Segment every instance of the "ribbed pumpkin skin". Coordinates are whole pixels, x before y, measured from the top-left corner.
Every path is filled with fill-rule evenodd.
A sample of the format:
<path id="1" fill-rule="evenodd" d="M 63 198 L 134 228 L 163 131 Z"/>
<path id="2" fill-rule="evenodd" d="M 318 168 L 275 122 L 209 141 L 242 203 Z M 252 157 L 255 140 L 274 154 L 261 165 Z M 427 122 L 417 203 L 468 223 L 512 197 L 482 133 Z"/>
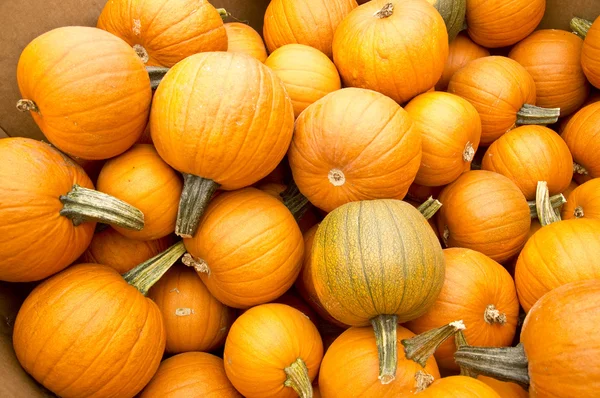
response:
<path id="1" fill-rule="evenodd" d="M 148 56 L 147 65 L 170 67 L 187 57 L 200 52 L 215 51 L 226 51 L 228 42 L 222 19 L 217 10 L 206 0 L 110 0 L 106 4 L 98 20 L 97 27 L 105 30 L 124 40 L 131 46 L 140 45 L 145 49 Z"/>
<path id="2" fill-rule="evenodd" d="M 529 209 L 525 197 L 516 185 L 508 178 L 493 172 L 481 170 L 475 170 L 463 174 L 453 183 L 449 185 L 443 190 L 438 199 L 444 205 L 438 212 L 437 222 L 439 233 L 443 238 L 447 247 L 463 247 L 478 251 L 499 262 L 506 261 L 519 252 L 525 243 L 530 227 L 531 222 Z"/>
<path id="3" fill-rule="evenodd" d="M 515 334 L 519 311 L 519 304 L 513 279 L 503 266 L 478 252 L 462 248 L 444 249 L 446 268 L 444 285 L 435 303 L 427 313 L 404 326 L 418 334 L 443 326 L 458 319 L 462 319 L 466 327 L 464 333 L 469 345 L 497 347 L 510 346 Z M 456 350 L 454 338 L 450 337 L 435 351 L 435 358 L 440 368 L 460 370 L 453 357 Z M 492 303 L 497 310 L 506 315 L 506 324 L 487 323 L 484 318 L 486 307 Z"/>
<path id="4" fill-rule="evenodd" d="M 445 91 L 447 88 L 450 80 L 454 73 L 463 67 L 471 61 L 480 58 L 489 56 L 490 52 L 485 48 L 473 42 L 465 32 L 461 32 L 457 36 L 449 45 L 449 52 L 442 75 L 435 87 L 436 91 Z"/>
<path id="5" fill-rule="evenodd" d="M 207 209 L 193 238 L 184 239 L 186 250 L 197 259 L 203 259 L 211 273 L 199 273 L 210 292 L 221 302 L 234 308 L 246 308 L 271 301 L 280 296 L 291 287 L 300 271 L 304 250 L 302 235 L 296 222 L 289 210 L 278 200 L 266 193 L 254 188 L 248 188 L 234 192 L 224 193 L 213 199 Z"/>
<path id="6" fill-rule="evenodd" d="M 179 353 L 193 351 L 209 351 L 222 347 L 228 331 L 234 319 L 234 311 L 221 303 L 212 296 L 194 270 L 182 265 L 174 265 L 150 290 L 148 296 L 156 303 L 162 314 L 165 325 L 167 338 L 165 352 L 170 353 Z"/>
<path id="7" fill-rule="evenodd" d="M 600 178 L 596 178 L 585 183 L 576 188 L 567 196 L 567 203 L 563 206 L 561 214 L 563 220 L 574 218 L 581 218 L 600 219 Z"/>
<path id="8" fill-rule="evenodd" d="M 433 384 L 417 395 L 420 398 L 508 398 L 507 396 L 499 395 L 493 388 L 478 380 L 467 376 L 450 376 L 434 381 Z"/>
<path id="9" fill-rule="evenodd" d="M 94 186 L 82 168 L 46 144 L 32 139 L 15 137 L 0 139 L 0 220 L 0 281 L 21 282 L 40 280 L 65 268 L 84 252 L 92 239 L 96 222 L 84 223 L 75 227 L 70 219 L 60 216 L 59 212 L 63 206 L 59 199 L 60 195 L 66 195 L 75 184 L 93 190 Z"/>
<path id="10" fill-rule="evenodd" d="M 32 111 L 31 115 L 49 141 L 65 153 L 86 159 L 106 159 L 120 154 L 134 144 L 144 131 L 150 107 L 151 91 L 149 78 L 142 62 L 127 44 L 109 33 L 96 28 L 71 26 L 54 29 L 34 39 L 22 52 L 17 67 L 17 79 L 22 98 L 34 101 L 39 109 L 39 113 Z"/>
<path id="11" fill-rule="evenodd" d="M 134 231 L 119 227 L 114 227 L 118 232 L 131 239 L 146 240 L 155 240 L 166 236 L 174 232 L 180 197 L 183 185 L 180 175 L 162 160 L 152 145 L 144 144 L 137 144 L 125 153 L 108 161 L 103 167 L 98 179 L 97 186 L 98 190 L 122 200 L 132 205 L 142 211 L 144 215 L 144 228 L 140 231 Z"/>
<path id="12" fill-rule="evenodd" d="M 238 189 L 252 184 L 269 174 L 278 164 L 286 153 L 292 136 L 294 119 L 292 105 L 283 84 L 271 70 L 255 59 L 244 54 L 221 52 L 211 52 L 193 55 L 180 62 L 165 75 L 154 96 L 151 114 L 151 131 L 154 144 L 161 157 L 176 170 L 213 180 L 221 185 L 224 190 Z"/>
<path id="13" fill-rule="evenodd" d="M 539 24 L 545 12 L 546 0 L 468 0 L 466 13 L 469 36 L 477 43 L 488 48 L 498 48 L 512 45 L 527 37 Z"/>
<path id="14" fill-rule="evenodd" d="M 530 379 L 529 397 L 563 397 L 568 398 L 595 397 L 600 389 L 600 358 L 596 354 L 600 349 L 600 341 L 597 332 L 600 321 L 600 283 L 597 279 L 572 283 L 555 289 L 540 299 L 527 316 L 523 325 L 521 337 L 529 363 L 528 368 Z"/>
<path id="15" fill-rule="evenodd" d="M 287 44 L 304 44 L 315 48 L 332 58 L 332 43 L 335 32 L 341 22 L 357 5 L 356 0 L 272 0 L 267 8 L 264 19 L 263 35 L 268 49 L 270 53 Z"/>
<path id="16" fill-rule="evenodd" d="M 235 22 L 232 22 L 224 24 L 227 35 L 228 45 L 227 52 L 239 52 L 253 57 L 262 62 L 266 60 L 268 56 L 263 40 L 259 33 L 250 26 L 244 23 Z"/>
<path id="17" fill-rule="evenodd" d="M 515 280 L 520 303 L 526 312 L 545 294 L 549 291 L 565 284 L 576 281 L 600 278 L 600 264 L 597 259 L 600 252 L 600 220 L 588 219 L 574 219 L 557 222 L 543 227 L 530 238 L 518 258 L 515 271 Z"/>
<path id="18" fill-rule="evenodd" d="M 528 125 L 516 128 L 503 135 L 490 146 L 484 155 L 481 167 L 484 170 L 492 171 L 506 176 L 518 186 L 528 200 L 535 200 L 538 181 L 546 181 L 551 195 L 562 193 L 570 185 L 573 175 L 573 159 L 566 143 L 552 130 L 542 126 Z"/>
<path id="19" fill-rule="evenodd" d="M 353 201 L 383 198 L 403 199 L 418 170 L 421 159 L 421 137 L 406 111 L 388 97 L 370 90 L 347 88 L 329 94 L 306 109 L 297 120 L 293 138 L 288 154 L 294 180 L 302 193 L 316 206 L 326 211 L 331 211 L 341 205 Z"/>
<path id="20" fill-rule="evenodd" d="M 590 91 L 590 87 L 581 66 L 581 56 L 583 40 L 571 32 L 553 29 L 536 31 L 515 46 L 509 54 L 510 58 L 518 62 L 528 71 L 535 81 L 537 94 L 536 105 L 547 108 L 560 108 L 560 116 L 566 116 L 576 111 L 585 101 Z"/>
<path id="21" fill-rule="evenodd" d="M 481 118 L 482 128 L 481 145 L 488 145 L 508 131 L 515 127 L 518 111 L 526 104 L 535 105 L 536 97 L 535 83 L 528 71 L 515 61 L 509 58 L 498 56 L 491 56 L 474 60 L 458 71 L 452 76 L 448 88 L 448 92 L 461 96 L 470 102 L 477 110 Z"/>
<path id="22" fill-rule="evenodd" d="M 312 255 L 312 279 L 319 299 L 329 314 L 342 323 L 353 326 L 367 326 L 370 320 L 379 314 L 398 315 L 398 322 L 404 322 L 419 317 L 433 305 L 442 288 L 444 277 L 444 258 L 439 242 L 424 217 L 408 203 L 395 200 L 377 200 L 354 202 L 342 206 L 327 215 L 318 228 L 313 242 Z"/>
<path id="23" fill-rule="evenodd" d="M 143 241 L 131 239 L 123 236 L 110 226 L 103 231 L 95 233 L 89 246 L 77 262 L 103 264 L 115 269 L 118 273 L 122 274 L 130 270 L 139 264 L 159 254 L 172 245 L 173 239 L 171 235 L 155 240 Z"/>
<path id="24" fill-rule="evenodd" d="M 481 135 L 481 121 L 476 109 L 466 100 L 458 96 L 443 92 L 433 92 L 419 95 L 408 103 L 405 108 L 414 123 L 415 128 L 422 134 L 422 151 L 421 165 L 414 181 L 415 183 L 428 186 L 440 186 L 449 184 L 470 168 L 472 157 L 478 148 Z M 469 160 L 465 160 L 467 145 L 473 151 Z"/>
<path id="25" fill-rule="evenodd" d="M 333 58 L 342 78 L 344 86 L 372 89 L 390 97 L 401 104 L 435 86 L 442 74 L 448 53 L 448 36 L 443 19 L 436 9 L 427 2 L 419 0 L 373 0 L 357 8 L 346 17 L 339 26 L 334 37 L 333 46 Z M 394 7 L 392 16 L 382 19 L 375 15 L 388 3 L 392 3 Z"/>
<path id="26" fill-rule="evenodd" d="M 174 356 L 163 361 L 153 378 L 141 393 L 140 398 L 162 398 L 166 397 L 175 398 L 198 397 L 223 398 L 242 398 L 231 384 L 225 373 L 222 359 L 209 353 L 199 352 L 188 352 Z"/>
<path id="27" fill-rule="evenodd" d="M 302 111 L 315 102 L 331 92 L 341 89 L 341 82 L 337 69 L 331 60 L 323 53 L 309 46 L 298 44 L 290 44 L 279 48 L 270 55 L 265 63 L 270 68 L 280 77 L 284 84 L 293 104 L 296 119 Z"/>
<path id="28" fill-rule="evenodd" d="M 329 348 L 324 356 L 319 375 L 319 385 L 322 398 L 349 397 L 396 397 L 412 395 L 416 393 L 415 373 L 422 371 L 438 379 L 440 375 L 434 358 L 430 357 L 424 367 L 410 359 L 406 359 L 403 345 L 398 343 L 396 377 L 390 384 L 382 384 L 378 378 L 379 374 L 379 362 L 375 336 L 372 327 L 352 327 L 340 335 Z M 412 332 L 398 325 L 396 332 L 397 342 L 416 336 Z"/>
<path id="29" fill-rule="evenodd" d="M 600 88 L 600 49 L 598 45 L 600 41 L 600 18 L 596 18 L 596 19 L 587 33 L 583 46 L 582 53 L 581 62 L 583 70 L 589 82 L 597 88 Z"/>
<path id="30" fill-rule="evenodd" d="M 116 271 L 104 265 L 92 264 L 81 264 L 69 268 L 47 280 L 34 289 L 22 306 L 15 322 L 13 342 L 17 357 L 25 370 L 48 389 L 62 397 L 133 397 L 150 381 L 161 361 L 165 344 L 165 331 L 161 314 L 157 306 L 124 280 Z"/>
<path id="31" fill-rule="evenodd" d="M 482 376 L 478 376 L 476 379 L 484 383 L 493 389 L 503 398 L 528 398 L 529 396 L 528 392 L 516 383 L 500 381 L 490 377 Z"/>
<path id="32" fill-rule="evenodd" d="M 589 105 L 578 111 L 571 119 L 565 128 L 561 135 L 563 139 L 567 144 L 573 156 L 573 161 L 587 169 L 587 175 L 592 178 L 596 178 L 600 177 L 600 141 L 598 138 L 600 134 L 600 103 L 596 102 Z"/>
<path id="33" fill-rule="evenodd" d="M 305 362 L 310 380 L 316 377 L 323 355 L 323 348 L 321 338 L 314 324 L 302 312 L 283 304 L 270 303 L 251 308 L 239 317 L 234 323 L 227 337 L 224 353 L 225 372 L 235 388 L 247 398 L 298 397 L 292 388 L 284 386 L 286 375 L 283 370 L 299 358 Z"/>

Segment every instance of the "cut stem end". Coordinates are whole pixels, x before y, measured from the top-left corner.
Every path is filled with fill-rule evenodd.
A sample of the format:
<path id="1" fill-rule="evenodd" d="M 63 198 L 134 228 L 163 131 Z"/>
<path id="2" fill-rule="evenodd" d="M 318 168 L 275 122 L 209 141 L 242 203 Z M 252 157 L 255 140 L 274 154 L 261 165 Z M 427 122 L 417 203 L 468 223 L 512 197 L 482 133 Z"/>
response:
<path id="1" fill-rule="evenodd" d="M 419 212 L 428 220 L 432 218 L 442 206 L 442 203 L 430 196 L 427 201 L 426 201 L 418 207 Z"/>
<path id="2" fill-rule="evenodd" d="M 313 393 L 312 384 L 308 373 L 308 369 L 304 361 L 300 358 L 299 358 L 289 366 L 284 369 L 284 371 L 287 377 L 283 385 L 292 388 L 297 393 L 300 398 L 313 398 Z"/>
<path id="3" fill-rule="evenodd" d="M 496 323 L 502 325 L 503 325 L 507 322 L 507 318 L 505 314 L 500 312 L 493 304 L 489 304 L 486 308 L 484 312 L 484 318 L 485 322 L 491 325 Z"/>
<path id="4" fill-rule="evenodd" d="M 25 112 L 32 111 L 38 113 L 40 113 L 39 109 L 34 101 L 27 99 L 21 99 L 17 101 L 16 108 L 21 112 Z"/>
<path id="5" fill-rule="evenodd" d="M 560 115 L 560 108 L 543 108 L 528 104 L 524 104 L 517 114 L 517 125 L 545 125 L 552 124 L 557 122 Z"/>
<path id="6" fill-rule="evenodd" d="M 383 8 L 373 15 L 379 18 L 382 19 L 390 17 L 393 13 L 394 5 L 391 3 L 386 3 Z"/>
<path id="7" fill-rule="evenodd" d="M 402 340 L 401 342 L 404 348 L 407 359 L 411 359 L 423 367 L 425 367 L 428 360 L 434 353 L 440 345 L 450 337 L 454 336 L 458 331 L 466 329 L 462 320 L 451 322 L 451 323 L 442 327 L 425 332 L 411 338 Z"/>
<path id="8" fill-rule="evenodd" d="M 474 158 L 475 152 L 474 148 L 471 142 L 469 141 L 468 141 L 464 149 L 463 154 L 463 161 L 468 162 L 472 162 L 473 158 Z"/>
<path id="9" fill-rule="evenodd" d="M 586 38 L 587 34 L 593 23 L 594 22 L 581 18 L 577 17 L 573 17 L 570 22 L 570 26 L 574 33 L 584 39 Z"/>

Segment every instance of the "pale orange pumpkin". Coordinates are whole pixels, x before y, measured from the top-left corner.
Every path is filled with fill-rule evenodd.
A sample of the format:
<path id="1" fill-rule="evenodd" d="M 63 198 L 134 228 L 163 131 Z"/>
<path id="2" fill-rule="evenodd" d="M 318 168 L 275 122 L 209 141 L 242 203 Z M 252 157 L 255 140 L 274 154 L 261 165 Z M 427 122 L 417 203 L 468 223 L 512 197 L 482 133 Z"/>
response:
<path id="1" fill-rule="evenodd" d="M 596 102 L 586 106 L 577 112 L 571 119 L 563 131 L 561 135 L 563 139 L 567 144 L 573 156 L 575 174 L 583 175 L 587 177 L 596 178 L 600 177 L 600 140 L 597 138 L 600 133 L 600 103 Z"/>
<path id="2" fill-rule="evenodd" d="M 489 56 L 490 52 L 485 48 L 473 42 L 464 31 L 459 33 L 455 39 L 450 42 L 449 47 L 449 52 L 442 75 L 435 87 L 436 91 L 445 91 L 447 88 L 451 78 L 455 72 L 465 66 L 472 60 L 484 57 Z"/>
<path id="3" fill-rule="evenodd" d="M 224 24 L 227 35 L 228 45 L 227 52 L 238 52 L 246 54 L 255 58 L 261 62 L 264 62 L 267 58 L 267 52 L 262 38 L 259 33 L 250 26 L 244 23 L 234 22 Z"/>
<path id="4" fill-rule="evenodd" d="M 428 387 L 422 392 L 415 396 L 419 398 L 508 398 L 507 396 L 498 394 L 493 388 L 480 381 L 470 377 L 464 376 L 450 376 L 434 381 L 432 385 Z"/>
<path id="5" fill-rule="evenodd" d="M 582 218 L 600 219 L 600 178 L 595 178 L 579 186 L 566 196 L 567 198 L 567 202 L 562 209 L 562 219 Z"/>
<path id="6" fill-rule="evenodd" d="M 582 53 L 581 62 L 585 75 L 591 84 L 597 88 L 600 88 L 600 69 L 598 65 L 600 58 L 600 54 L 598 48 L 598 43 L 600 40 L 600 18 L 596 18 L 591 25 L 586 26 L 585 37 Z"/>
<path id="7" fill-rule="evenodd" d="M 478 376 L 476 379 L 484 383 L 493 389 L 503 398 L 528 398 L 529 394 L 524 388 L 515 383 L 511 382 L 506 382 L 497 380 L 491 377 L 483 376 Z"/>

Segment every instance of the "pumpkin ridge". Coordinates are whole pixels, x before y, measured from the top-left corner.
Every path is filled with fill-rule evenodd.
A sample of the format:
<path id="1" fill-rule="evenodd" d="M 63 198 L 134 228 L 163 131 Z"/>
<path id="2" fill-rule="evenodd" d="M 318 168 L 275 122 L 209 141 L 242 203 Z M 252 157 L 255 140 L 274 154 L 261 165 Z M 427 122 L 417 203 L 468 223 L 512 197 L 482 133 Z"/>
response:
<path id="1" fill-rule="evenodd" d="M 402 295 L 399 301 L 399 303 L 394 313 L 398 313 L 402 307 L 404 300 L 406 289 L 407 271 L 405 266 L 402 267 L 403 278 Z M 398 227 L 396 222 L 394 222 L 394 228 L 399 239 L 397 241 L 401 244 L 402 258 L 403 263 L 407 262 L 406 261 L 406 255 L 405 251 L 406 249 L 403 240 L 401 239 L 402 235 Z M 394 214 L 394 213 L 390 207 L 389 203 L 387 200 L 383 202 L 383 206 L 387 211 L 389 216 L 395 220 L 393 221 L 397 221 L 397 219 Z M 399 318 L 398 321 L 400 323 L 402 322 Z"/>
<path id="2" fill-rule="evenodd" d="M 361 227 L 362 213 L 363 201 L 359 201 L 359 207 L 357 217 L 357 232 L 358 238 L 356 241 L 358 249 L 362 273 L 364 278 L 366 287 L 369 294 L 371 301 L 372 308 L 379 310 L 379 306 L 374 297 L 372 292 L 371 285 L 365 265 L 362 249 L 361 234 L 360 235 Z"/>

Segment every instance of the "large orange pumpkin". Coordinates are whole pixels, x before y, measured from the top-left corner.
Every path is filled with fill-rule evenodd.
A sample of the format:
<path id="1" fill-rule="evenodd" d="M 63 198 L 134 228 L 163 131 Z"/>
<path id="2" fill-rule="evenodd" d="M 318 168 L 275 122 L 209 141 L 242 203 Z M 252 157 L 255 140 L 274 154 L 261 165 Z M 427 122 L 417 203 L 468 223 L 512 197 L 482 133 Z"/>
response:
<path id="1" fill-rule="evenodd" d="M 238 53 L 210 52 L 193 55 L 180 62 L 167 73 L 155 93 L 151 114 L 151 129 L 153 142 L 160 156 L 172 167 L 184 173 L 184 186 L 180 203 L 176 231 L 179 236 L 190 237 L 194 235 L 200 218 L 210 198 L 216 189 L 232 190 L 251 185 L 266 176 L 279 164 L 286 152 L 292 138 L 294 118 L 291 101 L 281 80 L 267 67 L 254 58 Z"/>
<path id="2" fill-rule="evenodd" d="M 581 56 L 581 63 L 585 74 L 590 83 L 598 89 L 600 86 L 600 51 L 597 44 L 600 42 L 600 18 L 596 18 L 594 22 L 582 20 L 578 18 L 574 18 L 571 25 L 579 35 L 585 38 Z"/>
<path id="3" fill-rule="evenodd" d="M 28 44 L 21 54 L 17 68 L 17 79 L 22 98 L 17 105 L 18 110 L 29 112 L 48 140 L 67 154 L 87 159 L 106 159 L 120 154 L 133 145 L 143 132 L 147 121 L 151 98 L 150 80 L 142 62 L 125 42 L 107 32 L 95 28 L 70 26 L 57 28 L 41 35 Z"/>
<path id="4" fill-rule="evenodd" d="M 375 91 L 353 88 L 347 88 L 329 94 L 306 109 L 297 120 L 288 156 L 294 180 L 302 193 L 316 206 L 326 211 L 330 211 L 345 203 L 361 200 L 383 198 L 403 199 L 418 170 L 421 157 L 421 137 L 407 113 L 391 99 Z"/>
<path id="5" fill-rule="evenodd" d="M 339 71 L 345 86 L 371 89 L 383 93 L 399 103 L 403 103 L 435 86 L 442 74 L 448 53 L 448 36 L 444 22 L 438 11 L 426 1 L 418 0 L 373 0 L 355 9 L 340 24 L 335 34 L 333 44 L 333 59 Z"/>
<path id="6" fill-rule="evenodd" d="M 493 389 L 499 394 L 501 398 L 528 398 L 529 396 L 528 392 L 523 388 L 517 384 L 512 382 L 506 382 L 495 379 L 490 377 L 484 376 L 478 376 L 476 379 L 484 383 Z"/>
<path id="7" fill-rule="evenodd" d="M 567 197 L 567 203 L 562 207 L 562 219 L 581 218 L 600 219 L 600 178 L 595 178 L 575 188 Z"/>
<path id="8" fill-rule="evenodd" d="M 419 398 L 509 398 L 508 396 L 500 395 L 491 387 L 480 381 L 470 377 L 464 376 L 450 376 L 434 381 L 432 385 L 427 388 L 421 393 L 415 396 Z"/>
<path id="9" fill-rule="evenodd" d="M 220 13 L 206 0 L 110 0 L 106 4 L 98 20 L 97 27 L 105 30 L 124 40 L 133 47 L 144 63 L 150 66 L 158 66 L 171 67 L 188 56 L 201 52 L 210 51 L 226 51 L 228 42 L 226 33 Z"/>
<path id="10" fill-rule="evenodd" d="M 485 48 L 473 42 L 465 32 L 461 32 L 455 39 L 450 42 L 449 47 L 449 52 L 442 75 L 435 87 L 436 91 L 445 91 L 451 78 L 454 74 L 457 71 L 473 60 L 476 59 L 489 56 L 490 52 Z"/>
<path id="11" fill-rule="evenodd" d="M 261 62 L 264 62 L 267 58 L 267 52 L 262 38 L 259 33 L 250 26 L 244 23 L 234 22 L 224 24 L 226 30 L 228 43 L 228 52 L 238 52 L 246 54 L 255 58 Z"/>
<path id="12" fill-rule="evenodd" d="M 579 110 L 571 119 L 565 128 L 561 135 L 563 139 L 567 144 L 573 156 L 575 173 L 594 178 L 600 177 L 600 140 L 597 139 L 600 132 L 600 102 L 595 102 Z"/>

